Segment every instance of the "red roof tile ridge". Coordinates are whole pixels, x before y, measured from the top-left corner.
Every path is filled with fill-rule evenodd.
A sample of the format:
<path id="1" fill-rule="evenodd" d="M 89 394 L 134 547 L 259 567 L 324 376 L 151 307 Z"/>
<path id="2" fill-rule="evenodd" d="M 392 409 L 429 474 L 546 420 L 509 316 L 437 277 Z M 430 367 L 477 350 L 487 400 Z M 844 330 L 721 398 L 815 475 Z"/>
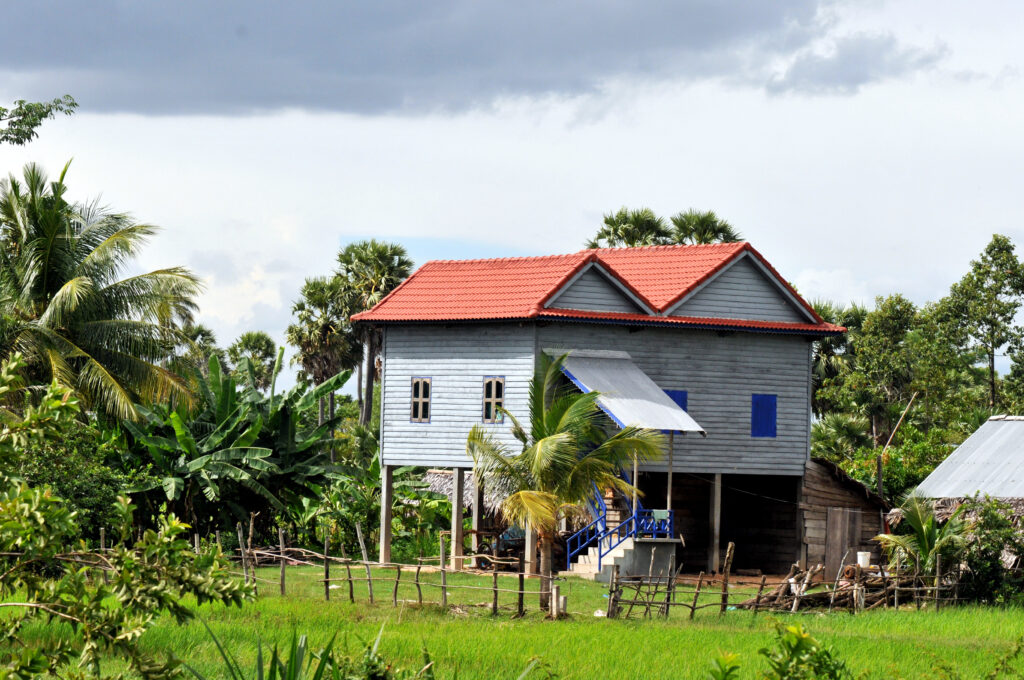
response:
<path id="1" fill-rule="evenodd" d="M 509 262 L 533 260 L 555 260 L 575 257 L 586 251 L 579 251 L 573 253 L 525 256 L 511 256 L 491 258 L 447 259 L 430 260 L 424 263 L 417 271 L 428 265 L 449 264 L 469 264 L 482 263 Z"/>
<path id="2" fill-rule="evenodd" d="M 577 252 L 615 252 L 649 250 L 672 250 L 695 249 L 705 249 L 726 250 L 734 248 L 738 249 L 750 244 L 746 241 L 705 244 L 667 244 L 636 246 L 628 246 L 585 249 Z"/>

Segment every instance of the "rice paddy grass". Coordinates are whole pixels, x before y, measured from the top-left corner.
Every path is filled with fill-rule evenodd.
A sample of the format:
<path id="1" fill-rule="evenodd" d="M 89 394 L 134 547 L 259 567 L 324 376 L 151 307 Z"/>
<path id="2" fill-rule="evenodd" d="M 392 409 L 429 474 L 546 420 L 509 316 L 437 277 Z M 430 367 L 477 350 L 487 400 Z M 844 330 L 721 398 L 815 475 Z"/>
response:
<path id="1" fill-rule="evenodd" d="M 410 572 L 405 570 L 394 595 L 394 569 L 374 570 L 375 603 L 369 604 L 366 580 L 353 582 L 354 603 L 349 601 L 347 583 L 338 582 L 325 602 L 320 569 L 288 567 L 286 596 L 279 595 L 277 568 L 262 568 L 259 599 L 240 608 L 200 606 L 199 617 L 244 665 L 254 663 L 258 642 L 265 648 L 289 642 L 293 633 L 307 636 L 314 649 L 336 638 L 336 644 L 357 654 L 382 631 L 379 651 L 399 667 L 422 665 L 424 648 L 430 653 L 437 677 L 463 680 L 517 678 L 534 658 L 541 662 L 529 677 L 633 679 L 704 678 L 714 656 L 725 651 L 739 654 L 743 665 L 741 677 L 755 678 L 765 665 L 757 650 L 772 643 L 775 621 L 799 622 L 849 664 L 853 672 L 873 678 L 985 677 L 1024 635 L 1024 609 L 965 606 L 937 611 L 908 609 L 864 612 L 804 613 L 776 617 L 733 609 L 720 616 L 717 606 L 699 610 L 694 620 L 680 607 L 667 619 L 608 619 L 594 614 L 607 608 L 606 585 L 571 578 L 558 583 L 568 599 L 568 618 L 550 621 L 538 610 L 536 594 L 526 596 L 527 614 L 514 619 L 516 595 L 510 592 L 499 593 L 500 614 L 491 616 L 491 575 L 448 574 L 448 584 L 475 589 L 450 589 L 447 610 L 438 606 L 440 573 L 425 571 L 421 574 L 422 606 Z M 174 653 L 211 677 L 219 677 L 221 663 L 215 645 L 199 620 L 181 627 L 163 618 L 141 640 L 148 649 Z M 717 583 L 700 601 L 709 604 L 721 598 Z M 501 575 L 499 588 L 515 590 L 515 577 Z M 332 578 L 344 576 L 344 569 L 333 568 Z M 536 590 L 539 581 L 530 579 L 526 588 Z M 353 577 L 365 579 L 365 572 L 353 569 Z"/>

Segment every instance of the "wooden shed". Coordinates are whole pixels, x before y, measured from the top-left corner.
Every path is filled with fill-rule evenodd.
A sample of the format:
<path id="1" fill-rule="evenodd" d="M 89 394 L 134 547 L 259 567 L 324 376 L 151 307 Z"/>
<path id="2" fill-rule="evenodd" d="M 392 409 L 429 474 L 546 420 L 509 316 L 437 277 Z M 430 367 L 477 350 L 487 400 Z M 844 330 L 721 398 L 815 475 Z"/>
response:
<path id="1" fill-rule="evenodd" d="M 854 563 L 858 551 L 871 552 L 875 564 L 881 557 L 880 546 L 872 539 L 884 531 L 883 517 L 890 507 L 885 500 L 846 473 L 836 464 L 820 458 L 815 458 L 808 461 L 800 487 L 800 509 L 802 516 L 804 561 L 806 565 L 824 564 L 826 577 L 831 578 L 844 563 Z"/>

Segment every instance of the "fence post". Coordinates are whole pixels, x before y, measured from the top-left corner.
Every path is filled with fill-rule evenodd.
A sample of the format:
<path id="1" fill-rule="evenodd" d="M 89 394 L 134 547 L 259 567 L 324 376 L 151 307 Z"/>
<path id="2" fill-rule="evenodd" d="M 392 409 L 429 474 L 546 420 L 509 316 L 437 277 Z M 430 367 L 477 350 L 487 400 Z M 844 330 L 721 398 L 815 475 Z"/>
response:
<path id="1" fill-rule="evenodd" d="M 244 536 L 241 521 L 236 524 L 237 535 L 239 547 L 241 567 L 243 572 L 243 577 L 245 584 L 249 584 L 249 577 L 247 567 L 247 558 L 244 539 Z"/>
<path id="2" fill-rule="evenodd" d="M 617 589 L 619 574 L 619 565 L 613 563 L 609 584 L 609 600 L 606 614 L 608 618 L 617 618 Z"/>
<path id="3" fill-rule="evenodd" d="M 200 541 L 198 533 L 194 533 L 193 538 L 193 542 L 194 552 L 197 556 L 200 552 Z"/>
<path id="4" fill-rule="evenodd" d="M 525 577 L 525 553 L 521 553 L 519 556 L 518 565 L 518 582 L 517 605 L 517 616 L 521 618 L 524 614 L 524 599 Z"/>
<path id="5" fill-rule="evenodd" d="M 492 543 L 492 587 L 493 591 L 491 612 L 494 617 L 498 612 L 498 565 L 496 560 L 498 552 L 497 547 L 497 537 Z"/>
<path id="6" fill-rule="evenodd" d="M 754 612 L 753 616 L 756 617 L 759 607 L 761 601 L 762 595 L 766 582 L 766 576 L 762 575 L 761 579 L 760 584 L 756 598 L 754 608 Z"/>
<path id="7" fill-rule="evenodd" d="M 554 619 L 559 619 L 560 587 L 558 584 L 553 584 L 551 588 L 551 598 L 549 612 L 550 616 Z"/>
<path id="8" fill-rule="evenodd" d="M 937 613 L 940 608 L 941 571 L 941 557 L 937 552 L 935 561 L 936 573 L 934 599 L 935 609 Z"/>
<path id="9" fill-rule="evenodd" d="M 675 553 L 674 550 L 670 557 L 670 563 L 668 573 L 668 582 L 666 588 L 666 595 L 664 607 L 664 618 L 669 618 L 671 608 L 673 592 L 673 586 L 675 582 Z"/>
<path id="10" fill-rule="evenodd" d="M 374 601 L 373 585 L 370 566 L 369 565 L 368 555 L 362 533 L 360 523 L 356 521 L 355 526 L 357 537 L 360 547 L 363 560 L 363 564 L 366 572 L 366 577 L 368 588 L 368 595 L 369 601 L 372 605 Z"/>
<path id="11" fill-rule="evenodd" d="M 690 613 L 690 619 L 693 621 L 697 607 L 704 576 L 704 570 L 699 573 L 698 581 L 695 590 Z"/>
<path id="12" fill-rule="evenodd" d="M 325 532 L 324 539 L 324 589 L 325 601 L 330 601 L 330 569 L 329 546 L 329 528 L 325 526 L 324 531 Z"/>
<path id="13" fill-rule="evenodd" d="M 445 535 L 443 532 L 439 534 L 439 553 L 440 561 L 441 583 L 441 604 L 442 608 L 447 608 L 447 587 L 445 562 Z"/>
<path id="14" fill-rule="evenodd" d="M 900 572 L 900 566 L 899 557 L 897 554 L 896 563 L 896 568 L 894 586 L 894 609 L 898 610 L 899 606 L 899 600 Z"/>
<path id="15" fill-rule="evenodd" d="M 722 589 L 720 615 L 724 614 L 727 610 L 729 594 L 728 590 L 730 570 L 735 548 L 735 544 L 730 542 L 727 547 L 726 555 L 722 575 Z"/>
<path id="16" fill-rule="evenodd" d="M 418 560 L 415 575 L 415 585 L 417 590 L 417 594 L 418 604 L 421 605 L 423 604 L 422 591 L 420 581 L 420 571 L 422 566 L 422 562 Z"/>
<path id="17" fill-rule="evenodd" d="M 280 594 L 283 598 L 286 593 L 286 571 L 285 548 L 285 538 L 284 529 L 279 526 L 278 531 L 279 544 L 280 580 Z"/>
<path id="18" fill-rule="evenodd" d="M 401 574 L 401 564 L 395 564 L 396 570 L 395 580 L 392 599 L 393 603 L 393 607 L 397 607 L 397 599 L 400 580 Z"/>
<path id="19" fill-rule="evenodd" d="M 101 556 L 104 561 L 106 560 L 105 554 L 106 552 L 106 531 L 104 527 L 101 527 L 99 540 L 100 542 L 100 550 Z M 101 569 L 103 581 L 106 585 L 109 581 L 107 571 L 106 569 Z"/>

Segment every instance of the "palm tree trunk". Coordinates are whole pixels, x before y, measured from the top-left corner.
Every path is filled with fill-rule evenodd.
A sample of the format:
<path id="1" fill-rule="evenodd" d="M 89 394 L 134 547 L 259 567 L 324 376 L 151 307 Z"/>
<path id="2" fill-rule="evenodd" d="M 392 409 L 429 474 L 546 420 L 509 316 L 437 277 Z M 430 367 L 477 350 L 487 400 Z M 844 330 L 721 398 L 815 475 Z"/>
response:
<path id="1" fill-rule="evenodd" d="M 330 430 L 330 436 L 329 453 L 330 461 L 333 465 L 335 461 L 334 438 L 335 431 L 333 427 Z M 329 395 L 329 417 L 332 421 L 335 416 L 335 393 L 331 392 Z"/>
<path id="2" fill-rule="evenodd" d="M 318 414 L 318 426 L 322 426 L 324 422 L 325 410 L 325 401 L 322 396 L 318 401 L 318 405 L 319 409 Z"/>
<path id="3" fill-rule="evenodd" d="M 990 408 L 995 408 L 997 399 L 996 388 L 996 373 L 994 364 L 995 354 L 995 348 L 992 348 L 988 353 L 989 386 L 990 390 L 989 399 L 989 404 Z"/>
<path id="4" fill-rule="evenodd" d="M 546 532 L 541 532 L 538 537 L 540 545 L 540 566 L 541 578 L 539 598 L 539 604 L 542 610 L 546 611 L 550 606 L 551 589 L 552 579 L 552 537 Z"/>

